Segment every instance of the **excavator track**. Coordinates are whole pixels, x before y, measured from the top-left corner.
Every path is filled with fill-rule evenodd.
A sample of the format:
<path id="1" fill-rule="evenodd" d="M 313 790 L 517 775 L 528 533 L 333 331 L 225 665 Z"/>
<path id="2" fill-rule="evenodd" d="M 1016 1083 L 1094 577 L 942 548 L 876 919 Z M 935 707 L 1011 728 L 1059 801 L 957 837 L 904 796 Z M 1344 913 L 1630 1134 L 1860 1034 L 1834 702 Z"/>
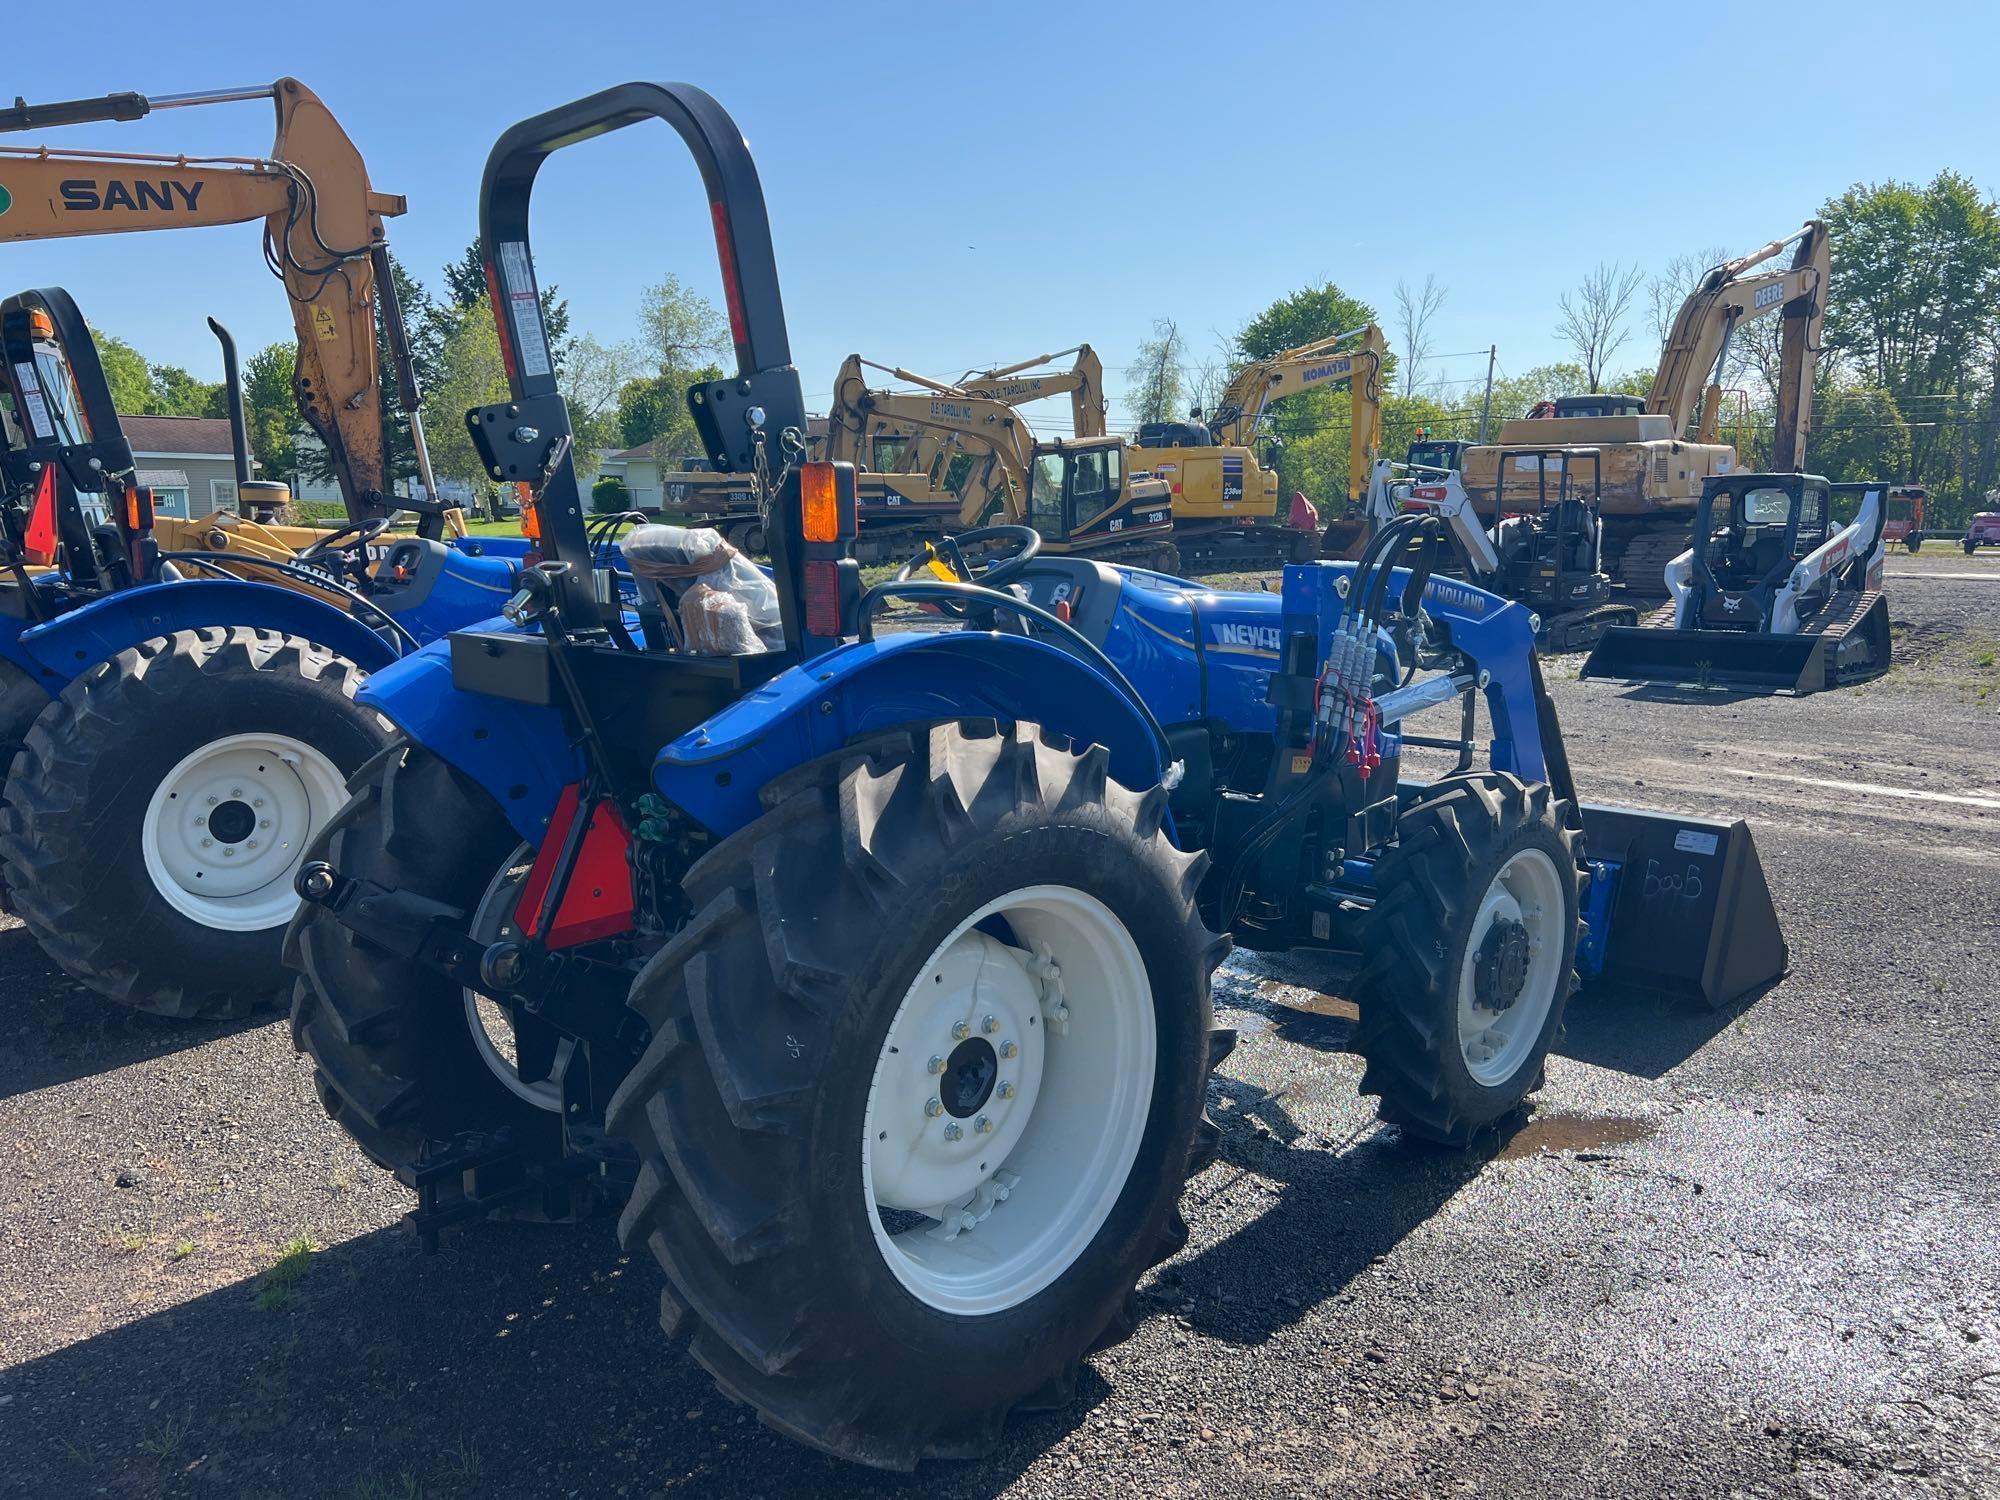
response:
<path id="1" fill-rule="evenodd" d="M 1238 528 L 1210 531 L 1190 531 L 1184 526 L 1176 526 L 1175 537 L 1181 568 L 1189 577 L 1218 573 L 1274 570 L 1291 562 L 1308 560 L 1317 553 L 1317 536 L 1276 527 Z"/>
<path id="2" fill-rule="evenodd" d="M 1663 574 L 1667 564 L 1688 548 L 1687 526 L 1684 519 L 1669 527 L 1647 530 L 1635 536 L 1627 543 L 1616 562 L 1613 581 L 1634 595 L 1656 599 L 1667 595 Z"/>

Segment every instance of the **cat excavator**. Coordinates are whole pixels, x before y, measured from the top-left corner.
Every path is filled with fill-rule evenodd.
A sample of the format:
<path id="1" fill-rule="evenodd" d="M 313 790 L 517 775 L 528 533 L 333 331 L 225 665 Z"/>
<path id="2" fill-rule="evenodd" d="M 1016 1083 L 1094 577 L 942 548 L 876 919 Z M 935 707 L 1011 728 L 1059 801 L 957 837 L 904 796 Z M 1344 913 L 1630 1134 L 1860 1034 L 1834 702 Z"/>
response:
<path id="1" fill-rule="evenodd" d="M 1734 472 L 1740 464 L 1735 447 L 1720 441 L 1721 377 L 1732 341 L 1744 324 L 1774 311 L 1783 319 L 1771 470 L 1797 472 L 1803 465 L 1830 273 L 1830 239 L 1825 221 L 1814 219 L 1792 234 L 1709 270 L 1678 312 L 1646 399 L 1603 393 L 1557 398 L 1545 413 L 1503 423 L 1496 443 L 1468 448 L 1462 460 L 1463 485 L 1481 513 L 1498 513 L 1530 500 L 1541 471 L 1532 454 L 1555 448 L 1590 447 L 1602 454 L 1603 565 L 1616 582 L 1643 596 L 1665 595 L 1664 566 L 1686 548 L 1690 528 L 1707 480 Z M 1700 418 L 1691 442 L 1686 437 L 1699 405 Z M 1790 264 L 1771 265 L 1789 247 Z"/>
<path id="2" fill-rule="evenodd" d="M 202 157 L 0 145 L 0 243 L 264 221 L 264 260 L 285 287 L 297 334 L 295 389 L 301 414 L 325 448 L 344 499 L 351 533 L 382 529 L 398 509 L 416 513 L 422 537 L 435 541 L 445 528 L 422 425 L 415 369 L 390 267 L 384 220 L 407 211 L 403 196 L 374 191 L 361 155 L 325 104 L 302 82 L 288 76 L 266 86 L 148 96 L 126 91 L 96 98 L 0 108 L 0 133 L 46 130 L 90 122 L 136 120 L 160 111 L 267 99 L 275 106 L 276 130 L 270 153 L 262 157 Z M 189 521 L 158 518 L 156 532 L 167 550 L 211 550 L 283 558 L 324 543 L 325 534 L 308 529 L 262 527 L 228 511 Z M 386 465 L 376 324 L 378 297 L 424 492 L 422 498 L 397 496 Z"/>
<path id="3" fill-rule="evenodd" d="M 1167 482 L 1172 497 L 1176 541 L 1185 567 L 1192 572 L 1269 567 L 1318 555 L 1320 538 L 1290 529 L 1280 505 L 1275 439 L 1258 435 L 1264 418 L 1274 404 L 1298 393 L 1348 381 L 1352 400 L 1348 506 L 1358 514 L 1381 435 L 1381 370 L 1386 344 L 1379 327 L 1369 324 L 1245 365 L 1232 379 L 1207 420 L 1142 425 L 1131 460 Z"/>
<path id="4" fill-rule="evenodd" d="M 897 368 L 877 365 L 856 355 L 844 362 L 834 393 L 824 457 L 833 462 L 859 462 L 861 439 L 878 425 L 914 434 L 918 441 L 961 451 L 973 460 L 956 496 L 955 529 L 977 529 L 997 506 L 1008 524 L 1032 526 L 1042 537 L 1041 551 L 1057 555 L 1086 555 L 1105 561 L 1175 573 L 1180 565 L 1168 485 L 1129 468 L 1123 440 L 1100 433 L 1037 441 L 1029 424 L 1007 400 L 971 389 L 947 385 Z M 920 386 L 916 392 L 870 388 L 865 369 L 874 369 Z"/>

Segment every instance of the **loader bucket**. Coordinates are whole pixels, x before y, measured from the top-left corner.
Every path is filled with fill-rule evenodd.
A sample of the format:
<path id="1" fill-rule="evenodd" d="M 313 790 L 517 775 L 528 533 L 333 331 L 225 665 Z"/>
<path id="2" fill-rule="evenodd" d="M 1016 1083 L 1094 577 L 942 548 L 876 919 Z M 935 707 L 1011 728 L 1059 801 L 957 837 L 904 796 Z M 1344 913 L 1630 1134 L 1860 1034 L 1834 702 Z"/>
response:
<path id="1" fill-rule="evenodd" d="M 1586 936 L 1578 950 L 1578 967 L 1588 976 L 1619 986 L 1694 998 L 1712 1009 L 1725 1007 L 1781 978 L 1787 970 L 1789 954 L 1750 829 L 1744 820 L 1725 822 L 1614 806 L 1583 804 L 1584 840 L 1593 878 L 1585 903 Z"/>
<path id="2" fill-rule="evenodd" d="M 1712 687 L 1739 691 L 1810 693 L 1832 685 L 1828 675 L 1830 638 L 1819 635 L 1778 635 L 1747 632 L 1617 627 L 1607 631 L 1585 661 L 1579 677 Z"/>

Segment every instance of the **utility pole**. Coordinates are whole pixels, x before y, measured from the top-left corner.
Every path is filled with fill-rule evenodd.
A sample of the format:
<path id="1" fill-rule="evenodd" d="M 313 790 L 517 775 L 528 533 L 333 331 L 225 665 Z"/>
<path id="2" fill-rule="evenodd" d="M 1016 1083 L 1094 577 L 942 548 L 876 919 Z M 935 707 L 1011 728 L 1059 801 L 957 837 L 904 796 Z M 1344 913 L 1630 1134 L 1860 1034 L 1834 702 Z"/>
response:
<path id="1" fill-rule="evenodd" d="M 1486 379 L 1478 437 L 1478 443 L 1484 446 L 1487 436 L 1497 355 L 1497 344 L 1489 346 L 1489 366 Z"/>

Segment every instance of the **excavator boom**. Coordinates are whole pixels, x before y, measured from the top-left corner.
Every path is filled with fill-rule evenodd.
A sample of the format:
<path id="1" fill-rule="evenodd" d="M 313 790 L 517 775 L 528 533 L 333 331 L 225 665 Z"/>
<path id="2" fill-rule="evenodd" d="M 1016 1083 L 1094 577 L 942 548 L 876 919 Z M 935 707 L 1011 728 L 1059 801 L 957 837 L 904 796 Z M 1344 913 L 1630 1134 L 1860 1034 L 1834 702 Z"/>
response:
<path id="1" fill-rule="evenodd" d="M 372 190 L 362 157 L 323 102 L 297 79 L 252 88 L 150 97 L 130 93 L 0 110 L 0 133 L 144 116 L 156 110 L 268 98 L 276 109 L 276 136 L 267 157 L 205 157 L 0 146 L 0 183 L 12 205 L 0 218 L 0 241 L 20 241 L 264 221 L 266 259 L 285 284 L 299 343 L 294 388 L 302 413 L 327 450 L 352 518 L 385 515 L 399 506 L 387 467 L 380 409 L 375 297 L 379 294 L 429 501 L 423 509 L 437 511 L 405 332 L 389 274 L 384 219 L 405 212 L 404 198 Z M 437 515 L 427 514 L 424 530 L 438 530 Z"/>

